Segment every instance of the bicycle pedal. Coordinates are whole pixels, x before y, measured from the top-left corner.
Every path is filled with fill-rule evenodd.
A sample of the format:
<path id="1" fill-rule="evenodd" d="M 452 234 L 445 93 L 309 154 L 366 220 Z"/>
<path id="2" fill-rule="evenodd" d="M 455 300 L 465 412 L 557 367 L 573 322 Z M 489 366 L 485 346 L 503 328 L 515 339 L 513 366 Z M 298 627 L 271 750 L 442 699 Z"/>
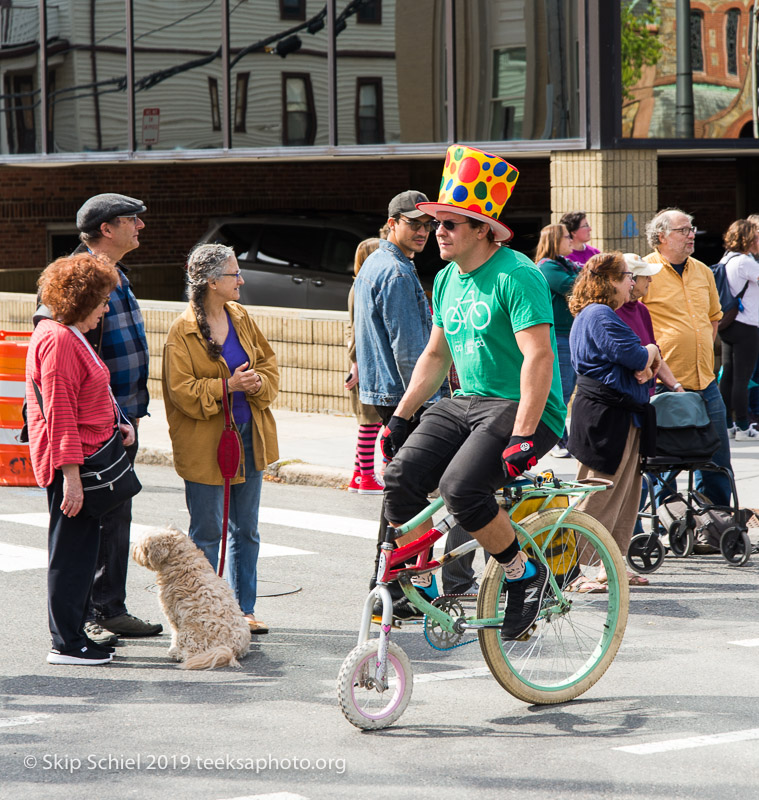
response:
<path id="1" fill-rule="evenodd" d="M 514 640 L 516 641 L 525 642 L 529 640 L 536 629 L 538 625 L 534 624 L 522 635 Z"/>
<path id="2" fill-rule="evenodd" d="M 391 623 L 391 627 L 399 630 L 402 626 L 402 621 L 393 618 Z M 381 625 L 382 621 L 382 617 L 378 615 L 373 615 L 371 618 L 371 622 L 374 624 Z"/>

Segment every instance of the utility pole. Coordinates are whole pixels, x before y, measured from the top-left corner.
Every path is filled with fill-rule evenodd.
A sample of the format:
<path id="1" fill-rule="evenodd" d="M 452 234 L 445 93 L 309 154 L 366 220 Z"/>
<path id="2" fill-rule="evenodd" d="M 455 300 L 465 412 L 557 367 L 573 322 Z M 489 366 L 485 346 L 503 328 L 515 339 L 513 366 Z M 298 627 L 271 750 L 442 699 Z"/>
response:
<path id="1" fill-rule="evenodd" d="M 694 110 L 691 55 L 690 42 L 690 0 L 676 0 L 676 98 L 675 121 L 677 138 L 694 138 Z"/>

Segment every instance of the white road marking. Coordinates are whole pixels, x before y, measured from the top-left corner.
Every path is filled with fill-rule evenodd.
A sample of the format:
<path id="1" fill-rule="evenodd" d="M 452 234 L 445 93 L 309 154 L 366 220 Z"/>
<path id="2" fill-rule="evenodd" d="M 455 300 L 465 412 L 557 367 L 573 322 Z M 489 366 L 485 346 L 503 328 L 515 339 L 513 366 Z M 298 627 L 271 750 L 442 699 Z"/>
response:
<path id="1" fill-rule="evenodd" d="M 0 570 L 5 572 L 32 569 L 42 569 L 47 568 L 48 557 L 46 550 L 37 548 L 0 543 Z M 0 514 L 0 521 L 8 522 L 42 528 L 48 528 L 49 518 L 47 513 Z M 316 553 L 282 545 L 261 543 L 259 554 L 259 558 L 310 555 Z M 132 523 L 130 535 L 130 540 L 134 541 L 155 527 Z"/>
<path id="2" fill-rule="evenodd" d="M 42 569 L 47 568 L 48 562 L 47 551 L 37 548 L 0 543 L 0 571 L 6 572 L 33 569 Z"/>
<path id="3" fill-rule="evenodd" d="M 24 725 L 36 724 L 52 717 L 53 715 L 42 713 L 17 717 L 5 718 L 0 718 L 0 728 L 7 727 L 12 727 Z"/>
<path id="4" fill-rule="evenodd" d="M 225 800 L 308 800 L 308 798 L 302 795 L 288 792 L 277 792 L 277 793 L 253 795 L 253 796 L 248 795 L 243 797 L 228 798 Z"/>
<path id="5" fill-rule="evenodd" d="M 746 640 L 741 640 L 729 642 L 727 643 L 746 647 L 759 647 L 759 639 L 748 639 Z"/>
<path id="6" fill-rule="evenodd" d="M 754 740 L 759 739 L 759 728 L 717 734 L 697 736 L 652 743 L 619 747 L 612 749 L 643 755 L 687 749 L 715 745 Z"/>
<path id="7" fill-rule="evenodd" d="M 302 511 L 265 507 L 261 507 L 259 511 L 259 522 L 296 528 L 309 531 L 316 531 L 376 540 L 379 525 L 377 520 L 370 520 Z"/>
<path id="8" fill-rule="evenodd" d="M 490 670 L 486 667 L 455 670 L 418 674 L 413 675 L 414 684 L 421 683 L 461 679 L 485 677 L 491 676 Z"/>

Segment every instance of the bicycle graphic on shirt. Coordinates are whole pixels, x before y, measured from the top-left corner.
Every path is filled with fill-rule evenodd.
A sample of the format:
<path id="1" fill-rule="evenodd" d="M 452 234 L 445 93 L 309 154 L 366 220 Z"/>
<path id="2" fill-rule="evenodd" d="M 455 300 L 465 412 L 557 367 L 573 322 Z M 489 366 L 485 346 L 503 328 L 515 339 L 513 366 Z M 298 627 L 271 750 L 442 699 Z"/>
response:
<path id="1" fill-rule="evenodd" d="M 446 333 L 453 335 L 457 334 L 462 327 L 467 328 L 469 324 L 476 330 L 481 330 L 487 327 L 491 320 L 491 312 L 486 302 L 474 300 L 474 289 L 470 290 L 459 298 L 456 306 L 449 307 L 445 314 L 444 323 Z"/>

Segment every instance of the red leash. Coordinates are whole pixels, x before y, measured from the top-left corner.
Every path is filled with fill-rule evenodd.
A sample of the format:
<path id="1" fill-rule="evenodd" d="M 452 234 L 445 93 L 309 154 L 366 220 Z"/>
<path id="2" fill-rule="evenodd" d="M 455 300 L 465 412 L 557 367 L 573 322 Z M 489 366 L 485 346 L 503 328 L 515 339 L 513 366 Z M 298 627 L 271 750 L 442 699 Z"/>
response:
<path id="1" fill-rule="evenodd" d="M 231 479 L 235 477 L 239 471 L 242 451 L 242 445 L 239 433 L 233 428 L 230 414 L 227 381 L 224 380 L 223 405 L 225 420 L 225 424 L 222 432 L 217 451 L 217 459 L 224 482 L 224 495 L 223 520 L 218 575 L 222 577 L 225 561 L 226 545 L 229 515 L 229 507 Z"/>

